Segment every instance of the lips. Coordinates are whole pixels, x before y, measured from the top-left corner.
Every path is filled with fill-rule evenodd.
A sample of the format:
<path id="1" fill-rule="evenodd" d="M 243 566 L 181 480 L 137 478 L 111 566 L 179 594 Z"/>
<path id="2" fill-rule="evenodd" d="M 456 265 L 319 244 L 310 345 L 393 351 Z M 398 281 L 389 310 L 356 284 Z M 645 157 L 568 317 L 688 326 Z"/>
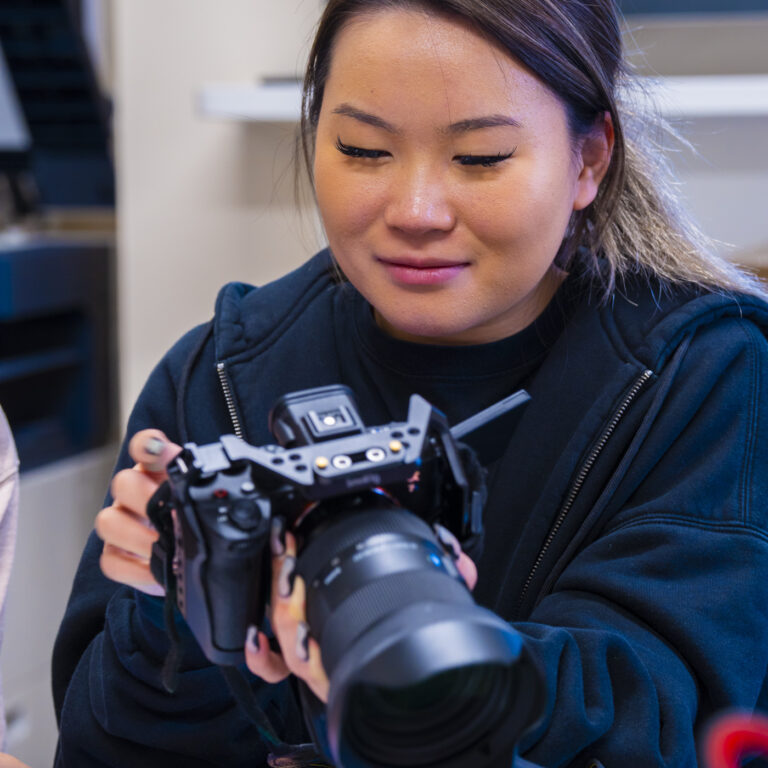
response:
<path id="1" fill-rule="evenodd" d="M 460 262 L 437 258 L 420 258 L 406 257 L 386 258 L 377 257 L 378 261 L 384 268 L 394 282 L 407 285 L 438 285 L 450 282 L 457 277 L 470 265 L 466 262 Z"/>
<path id="2" fill-rule="evenodd" d="M 453 261 L 445 259 L 425 257 L 424 258 L 404 257 L 389 258 L 377 257 L 379 261 L 387 265 L 405 267 L 415 269 L 433 269 L 450 268 L 460 266 L 464 266 L 467 262 L 459 261 Z"/>

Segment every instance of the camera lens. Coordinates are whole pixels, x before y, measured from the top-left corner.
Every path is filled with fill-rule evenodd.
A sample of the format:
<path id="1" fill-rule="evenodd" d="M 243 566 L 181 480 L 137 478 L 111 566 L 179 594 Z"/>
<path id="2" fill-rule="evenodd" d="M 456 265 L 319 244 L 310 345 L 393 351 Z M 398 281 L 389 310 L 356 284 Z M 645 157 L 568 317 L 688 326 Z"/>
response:
<path id="1" fill-rule="evenodd" d="M 339 765 L 397 768 L 464 768 L 510 764 L 515 744 L 534 712 L 533 676 L 519 681 L 525 664 L 520 637 L 506 622 L 475 604 L 450 557 L 444 554 L 431 528 L 420 518 L 373 493 L 363 497 L 334 499 L 306 533 L 296 567 L 307 583 L 307 616 L 313 635 L 317 637 L 331 685 L 327 710 L 328 732 L 334 759 Z"/>
<path id="2" fill-rule="evenodd" d="M 488 664 L 448 670 L 412 685 L 395 688 L 360 683 L 351 690 L 345 733 L 351 749 L 369 765 L 383 764 L 391 767 L 445 765 L 446 760 L 487 741 L 489 728 L 498 726 L 498 713 L 509 711 L 512 682 L 510 668 Z"/>

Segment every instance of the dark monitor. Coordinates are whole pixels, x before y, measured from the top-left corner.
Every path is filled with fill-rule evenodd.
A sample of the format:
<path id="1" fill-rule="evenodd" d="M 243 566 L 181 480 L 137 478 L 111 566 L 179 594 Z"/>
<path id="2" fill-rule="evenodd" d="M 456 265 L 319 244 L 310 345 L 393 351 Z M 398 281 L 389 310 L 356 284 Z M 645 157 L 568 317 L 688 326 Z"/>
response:
<path id="1" fill-rule="evenodd" d="M 625 14 L 721 14 L 768 12 L 768 2 L 764 0 L 620 0 L 620 6 Z"/>
<path id="2" fill-rule="evenodd" d="M 0 46 L 2 50 L 0 84 L 0 172 L 10 176 L 26 169 L 35 183 L 38 207 L 110 207 L 114 205 L 114 175 L 111 157 L 109 108 L 100 92 L 86 46 L 69 2 L 65 0 L 3 0 L 0 4 Z"/>

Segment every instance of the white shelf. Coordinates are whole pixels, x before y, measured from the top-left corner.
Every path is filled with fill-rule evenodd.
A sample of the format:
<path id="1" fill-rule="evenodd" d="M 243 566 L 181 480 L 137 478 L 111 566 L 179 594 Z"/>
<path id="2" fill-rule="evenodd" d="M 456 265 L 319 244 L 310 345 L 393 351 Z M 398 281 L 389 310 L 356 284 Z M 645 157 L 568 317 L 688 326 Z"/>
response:
<path id="1" fill-rule="evenodd" d="M 301 87 L 299 83 L 257 84 L 233 84 L 208 85 L 202 89 L 199 98 L 199 107 L 202 114 L 211 117 L 250 122 L 262 122 L 273 123 L 298 121 L 300 115 L 301 99 Z"/>
<path id="2" fill-rule="evenodd" d="M 768 75 L 730 75 L 726 76 L 704 76 L 670 77 L 650 82 L 649 95 L 656 100 L 662 113 L 666 116 L 676 118 L 729 117 L 768 117 Z M 202 114 L 207 117 L 248 122 L 274 123 L 298 121 L 300 113 L 301 91 L 299 83 L 237 84 L 205 85 L 199 95 L 199 107 Z"/>
<path id="3" fill-rule="evenodd" d="M 666 77 L 660 80 L 655 84 L 653 92 L 663 114 L 672 117 L 768 117 L 768 75 L 710 76 Z"/>

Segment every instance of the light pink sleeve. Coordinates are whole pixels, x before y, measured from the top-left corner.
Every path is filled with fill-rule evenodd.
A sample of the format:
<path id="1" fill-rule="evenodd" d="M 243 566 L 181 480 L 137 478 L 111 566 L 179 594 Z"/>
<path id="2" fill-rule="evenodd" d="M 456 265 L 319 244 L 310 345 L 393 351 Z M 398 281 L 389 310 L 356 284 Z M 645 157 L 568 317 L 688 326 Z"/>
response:
<path id="1" fill-rule="evenodd" d="M 1 407 L 0 410 L 0 646 L 3 638 L 5 605 L 9 579 L 13 560 L 16 537 L 18 506 L 18 458 L 10 429 Z M 0 750 L 3 746 L 5 737 L 5 720 L 1 685 L 0 687 Z"/>

